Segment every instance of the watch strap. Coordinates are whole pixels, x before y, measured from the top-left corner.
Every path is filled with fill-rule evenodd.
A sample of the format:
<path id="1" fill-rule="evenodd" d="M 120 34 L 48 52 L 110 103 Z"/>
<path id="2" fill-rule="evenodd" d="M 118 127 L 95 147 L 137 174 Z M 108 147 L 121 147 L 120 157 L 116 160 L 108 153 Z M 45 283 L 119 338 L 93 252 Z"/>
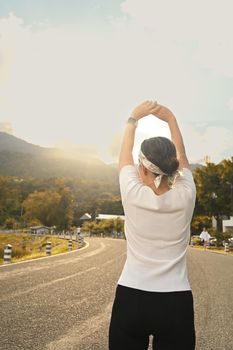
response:
<path id="1" fill-rule="evenodd" d="M 127 123 L 128 123 L 132 124 L 137 127 L 138 123 L 138 120 L 132 117 L 129 117 L 127 121 Z"/>

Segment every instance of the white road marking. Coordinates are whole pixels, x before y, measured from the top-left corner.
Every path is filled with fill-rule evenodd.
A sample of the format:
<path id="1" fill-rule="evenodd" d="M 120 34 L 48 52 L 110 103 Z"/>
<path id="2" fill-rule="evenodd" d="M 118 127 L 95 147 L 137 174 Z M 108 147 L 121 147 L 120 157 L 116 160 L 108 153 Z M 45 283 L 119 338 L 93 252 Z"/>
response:
<path id="1" fill-rule="evenodd" d="M 43 270 L 54 267 L 55 266 L 63 265 L 75 262 L 76 261 L 85 259 L 86 257 L 90 257 L 100 253 L 104 250 L 105 250 L 106 246 L 105 244 L 101 242 L 100 247 L 91 252 L 89 252 L 80 256 L 73 258 L 72 257 L 65 260 L 58 261 L 54 261 L 52 265 L 51 261 L 46 265 L 40 266 L 36 266 L 36 264 L 33 266 L 29 266 L 20 271 L 14 270 L 9 271 L 4 273 L 5 274 L 0 275 L 0 280 L 9 277 L 18 276 L 26 274 L 28 274 L 28 272 L 32 272 L 36 271 Z"/>
<path id="2" fill-rule="evenodd" d="M 60 339 L 53 341 L 48 344 L 45 349 L 48 350 L 59 350 L 63 349 L 70 350 L 78 350 L 78 345 L 82 344 L 83 340 L 99 329 L 100 327 L 107 326 L 112 308 L 112 302 L 110 302 L 101 313 L 86 320 L 80 325 L 76 325 L 66 333 L 62 335 Z"/>
<path id="3" fill-rule="evenodd" d="M 9 300 L 11 298 L 19 297 L 19 296 L 30 293 L 30 292 L 37 291 L 46 287 L 62 281 L 67 280 L 74 277 L 78 276 L 90 271 L 97 269 L 96 267 L 92 267 L 88 269 L 87 270 L 78 272 L 58 279 L 53 280 L 49 282 L 38 285 L 34 287 L 29 288 L 26 290 L 20 292 L 16 292 L 3 298 L 1 298 L 1 301 Z"/>
<path id="4" fill-rule="evenodd" d="M 16 292 L 1 298 L 1 301 L 5 301 L 11 299 L 11 298 L 15 298 L 25 294 L 27 294 L 31 292 L 37 291 L 44 288 L 52 285 L 56 283 L 62 282 L 69 279 L 86 273 L 97 269 L 101 269 L 102 271 L 102 267 L 109 264 L 114 262 L 120 258 L 122 256 L 126 254 L 124 253 L 120 255 L 117 258 L 109 260 L 103 264 L 102 263 L 101 267 L 92 267 L 86 270 L 77 272 L 72 274 L 71 275 L 56 279 L 27 289 L 20 292 Z M 91 254 L 94 255 L 96 254 Z"/>

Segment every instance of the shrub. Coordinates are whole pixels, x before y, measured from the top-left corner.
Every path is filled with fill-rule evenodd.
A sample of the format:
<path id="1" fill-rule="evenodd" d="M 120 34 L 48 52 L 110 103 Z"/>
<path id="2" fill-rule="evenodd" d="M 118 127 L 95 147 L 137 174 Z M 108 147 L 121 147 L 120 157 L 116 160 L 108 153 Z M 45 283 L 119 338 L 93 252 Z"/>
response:
<path id="1" fill-rule="evenodd" d="M 202 245 L 202 242 L 200 237 L 198 236 L 191 236 L 191 240 L 193 241 L 195 245 Z"/>
<path id="2" fill-rule="evenodd" d="M 13 218 L 7 218 L 5 221 L 5 225 L 6 229 L 15 229 L 17 225 L 17 223 L 15 219 Z"/>
<path id="3" fill-rule="evenodd" d="M 87 232 L 91 231 L 91 234 L 94 235 L 99 235 L 102 233 L 105 235 L 112 236 L 113 232 L 115 231 L 119 233 L 124 231 L 124 222 L 119 218 L 115 218 L 117 219 L 113 219 L 103 220 L 99 222 L 93 221 L 84 223 L 80 231 Z"/>
<path id="4" fill-rule="evenodd" d="M 215 244 L 218 248 L 219 247 L 223 245 L 224 237 L 224 233 L 218 230 L 212 228 L 208 230 L 209 234 L 213 237 L 216 238 Z"/>

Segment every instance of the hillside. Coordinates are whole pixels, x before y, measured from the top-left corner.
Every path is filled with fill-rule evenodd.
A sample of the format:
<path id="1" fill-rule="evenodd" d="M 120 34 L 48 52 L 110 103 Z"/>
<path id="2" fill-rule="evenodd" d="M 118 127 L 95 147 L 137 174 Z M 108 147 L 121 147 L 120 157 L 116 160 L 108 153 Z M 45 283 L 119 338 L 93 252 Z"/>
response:
<path id="1" fill-rule="evenodd" d="M 4 132 L 0 132 L 0 152 L 5 151 L 10 152 L 29 153 L 34 155 L 35 154 L 40 154 L 47 150 L 46 149 L 42 147 L 31 144 L 21 139 L 9 134 Z"/>
<path id="2" fill-rule="evenodd" d="M 118 176 L 116 170 L 99 159 L 90 155 L 90 152 L 85 152 L 80 145 L 80 152 L 77 151 L 76 156 L 73 155 L 69 157 L 59 149 L 42 147 L 31 144 L 12 135 L 10 135 L 4 132 L 0 132 L 0 175 L 6 176 L 35 177 L 42 178 L 58 176 L 80 177 L 84 177 L 100 179 L 110 179 L 111 177 Z"/>
<path id="3" fill-rule="evenodd" d="M 117 180 L 118 174 L 117 167 L 118 167 L 117 163 L 106 164 L 102 161 L 91 154 L 91 151 L 81 145 L 77 146 L 75 154 L 68 154 L 59 149 L 53 148 L 48 148 L 34 145 L 14 136 L 0 131 L 0 175 L 5 176 L 46 178 L 59 176 L 78 177 L 84 177 L 113 181 Z M 199 164 L 191 164 L 191 170 L 202 166 Z"/>

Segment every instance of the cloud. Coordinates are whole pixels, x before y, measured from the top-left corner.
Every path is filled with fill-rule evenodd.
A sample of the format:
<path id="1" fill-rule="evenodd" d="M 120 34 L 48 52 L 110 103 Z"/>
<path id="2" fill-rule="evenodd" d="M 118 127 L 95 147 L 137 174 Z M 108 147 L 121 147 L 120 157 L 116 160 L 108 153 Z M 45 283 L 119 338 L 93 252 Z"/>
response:
<path id="1" fill-rule="evenodd" d="M 3 121 L 2 123 L 0 120 L 0 130 L 1 132 L 5 132 L 9 134 L 13 134 L 13 128 L 11 123 L 6 121 L 6 122 Z"/>
<path id="2" fill-rule="evenodd" d="M 14 124 L 18 134 L 24 136 L 26 127 L 30 132 L 31 139 L 38 143 L 56 142 L 57 139 L 66 139 L 70 137 L 79 143 L 98 142 L 102 135 L 98 131 L 98 124 L 105 124 L 103 117 L 99 110 L 102 104 L 100 99 L 105 100 L 104 95 L 107 89 L 104 85 L 108 83 L 108 78 L 102 75 L 102 70 L 105 64 L 104 59 L 98 52 L 105 44 L 100 37 L 97 43 L 92 37 L 91 33 L 84 34 L 78 30 L 73 31 L 68 29 L 44 27 L 35 32 L 21 20 L 12 14 L 8 18 L 0 20 L 0 32 L 2 40 L 1 47 L 1 57 L 5 57 L 1 62 L 1 71 L 8 71 L 7 78 L 1 81 L 1 90 L 4 100 L 0 110 L 1 114 L 14 120 Z M 105 114 L 110 105 L 106 95 L 105 108 Z M 100 84 L 103 92 L 102 96 L 100 92 Z"/>
<path id="3" fill-rule="evenodd" d="M 80 27 L 55 27 L 43 26 L 37 30 L 25 25 L 22 20 L 11 13 L 8 18 L 0 19 L 0 32 L 2 40 L 0 51 L 1 56 L 5 58 L 1 62 L 1 69 L 8 72 L 0 88 L 4 101 L 0 108 L 0 113 L 13 121 L 17 135 L 25 137 L 27 128 L 27 140 L 39 144 L 51 144 L 63 139 L 69 138 L 72 142 L 97 144 L 105 150 L 112 141 L 113 131 L 123 123 L 134 106 L 146 98 L 165 100 L 171 106 L 177 107 L 181 113 L 194 104 L 196 99 L 195 93 L 197 89 L 195 79 L 189 79 L 184 62 L 177 47 L 173 44 L 169 48 L 160 42 L 160 52 L 154 50 L 152 39 L 143 33 L 136 35 L 132 31 L 123 32 L 112 25 L 111 31 L 107 33 L 89 31 Z M 183 98 L 188 85 L 189 93 Z M 177 89 L 178 79 L 182 87 Z M 169 57 L 172 51 L 172 63 Z"/>
<path id="4" fill-rule="evenodd" d="M 121 132 L 117 132 L 113 137 L 113 139 L 111 143 L 108 148 L 108 153 L 110 157 L 116 161 L 117 161 L 119 156 L 121 144 L 123 135 L 123 131 Z"/>
<path id="5" fill-rule="evenodd" d="M 67 158 L 85 160 L 83 161 L 88 162 L 88 160 L 93 161 L 94 158 L 100 159 L 96 145 L 87 144 L 82 145 L 78 145 L 73 143 L 68 140 L 64 140 L 59 142 L 58 142 L 54 145 L 55 147 L 60 149 L 62 155 L 66 157 Z"/>
<path id="6" fill-rule="evenodd" d="M 199 0 L 194 1 L 180 0 L 173 1 L 167 0 L 126 0 L 121 5 L 123 16 L 122 20 L 119 19 L 115 22 L 123 22 L 135 28 L 150 28 L 159 40 L 164 41 L 182 43 L 187 42 L 194 43 L 197 50 L 194 54 L 196 60 L 203 67 L 213 70 L 214 74 L 222 76 L 233 77 L 233 43 L 232 39 L 233 25 L 232 17 L 233 9 L 233 4 L 231 0 L 216 1 L 208 0 L 203 1 Z"/>
<path id="7" fill-rule="evenodd" d="M 51 146 L 68 139 L 72 144 L 85 145 L 96 145 L 96 151 L 106 160 L 111 161 L 119 155 L 120 140 L 122 136 L 122 129 L 133 108 L 145 99 L 155 99 L 169 106 L 179 117 L 184 126 L 194 120 L 198 123 L 206 123 L 204 129 L 208 128 L 208 124 L 197 111 L 207 89 L 198 64 L 205 66 L 205 62 L 217 72 L 220 67 L 218 62 L 224 63 L 227 47 L 224 43 L 223 55 L 217 60 L 209 60 L 208 47 L 213 44 L 208 38 L 208 32 L 214 38 L 216 31 L 213 25 L 212 13 L 209 17 L 210 30 L 204 27 L 204 20 L 209 12 L 207 4 L 203 4 L 203 13 L 198 16 L 200 1 L 196 6 L 188 8 L 186 2 L 178 1 L 178 5 L 182 6 L 187 16 L 181 15 L 180 7 L 170 2 L 169 12 L 165 1 L 128 1 L 122 4 L 123 17 L 111 18 L 108 31 L 100 31 L 93 27 L 71 26 L 40 26 L 35 29 L 25 24 L 22 19 L 12 14 L 5 18 L 0 19 L 0 34 L 1 38 L 0 55 L 0 93 L 2 97 L 0 108 L 0 115 L 13 123 L 16 135 L 36 144 Z M 136 159 L 142 139 L 162 134 L 168 135 L 167 128 L 148 117 L 141 124 L 137 131 L 134 154 Z M 202 134 L 195 127 L 187 130 L 187 141 L 194 137 L 197 143 L 204 140 Z M 195 159 L 202 157 L 212 148 L 205 149 L 207 138 L 198 153 L 194 144 L 189 148 Z M 226 134 L 221 130 L 219 135 L 224 140 L 218 144 L 226 150 Z M 221 37 L 224 33 L 225 19 L 220 29 L 221 35 L 215 40 L 222 42 Z M 227 75 L 232 68 L 232 64 L 225 65 Z M 213 138 L 214 130 L 211 134 L 206 131 L 206 137 Z M 230 35 L 225 35 L 227 44 Z M 191 46 L 196 39 L 198 44 Z M 231 42 L 228 47 L 230 56 Z M 229 22 L 229 29 L 233 22 Z"/>
<path id="8" fill-rule="evenodd" d="M 228 104 L 227 104 L 230 110 L 233 111 L 233 97 L 229 99 Z"/>
<path id="9" fill-rule="evenodd" d="M 227 153 L 232 156 L 233 152 L 233 141 L 232 136 L 233 128 L 228 129 L 224 127 L 208 126 L 204 128 L 191 125 L 182 125 L 182 132 L 184 140 L 186 147 L 187 154 L 191 162 L 196 162 L 200 163 L 204 162 L 204 156 L 210 156 L 210 160 L 217 163 L 224 159 Z"/>
<path id="10" fill-rule="evenodd" d="M 230 128 L 211 126 L 204 124 L 198 124 L 196 125 L 179 123 L 185 144 L 187 154 L 190 162 L 193 163 L 204 163 L 204 157 L 209 156 L 211 161 L 217 163 L 226 157 L 226 154 L 231 155 L 233 154 L 233 143 L 232 136 L 233 128 Z M 171 139 L 170 131 L 166 123 L 159 121 L 154 121 L 149 116 L 148 119 L 144 119 L 139 122 L 140 124 L 136 130 L 135 139 L 135 143 L 133 153 L 134 162 L 138 162 L 138 155 L 142 141 L 147 138 L 159 136 L 163 136 Z M 119 131 L 115 135 L 112 143 L 109 148 L 109 155 L 117 162 L 118 160 L 123 133 Z"/>
<path id="11" fill-rule="evenodd" d="M 229 40 L 231 37 L 231 32 L 228 30 L 232 23 L 225 23 L 225 20 L 231 18 L 231 11 L 233 7 L 231 0 L 223 0 L 221 2 L 214 2 L 210 0 L 205 0 L 205 3 L 201 0 L 192 1 L 178 0 L 175 2 L 168 0 L 146 0 L 142 2 L 141 0 L 126 0 L 121 5 L 122 12 L 130 19 L 133 24 L 155 28 L 160 34 L 167 35 L 168 38 L 177 38 L 190 40 L 195 39 L 205 39 L 212 34 L 216 34 L 216 39 L 222 38 L 222 34 L 226 34 Z M 221 21 L 221 26 L 216 26 L 220 23 Z"/>

